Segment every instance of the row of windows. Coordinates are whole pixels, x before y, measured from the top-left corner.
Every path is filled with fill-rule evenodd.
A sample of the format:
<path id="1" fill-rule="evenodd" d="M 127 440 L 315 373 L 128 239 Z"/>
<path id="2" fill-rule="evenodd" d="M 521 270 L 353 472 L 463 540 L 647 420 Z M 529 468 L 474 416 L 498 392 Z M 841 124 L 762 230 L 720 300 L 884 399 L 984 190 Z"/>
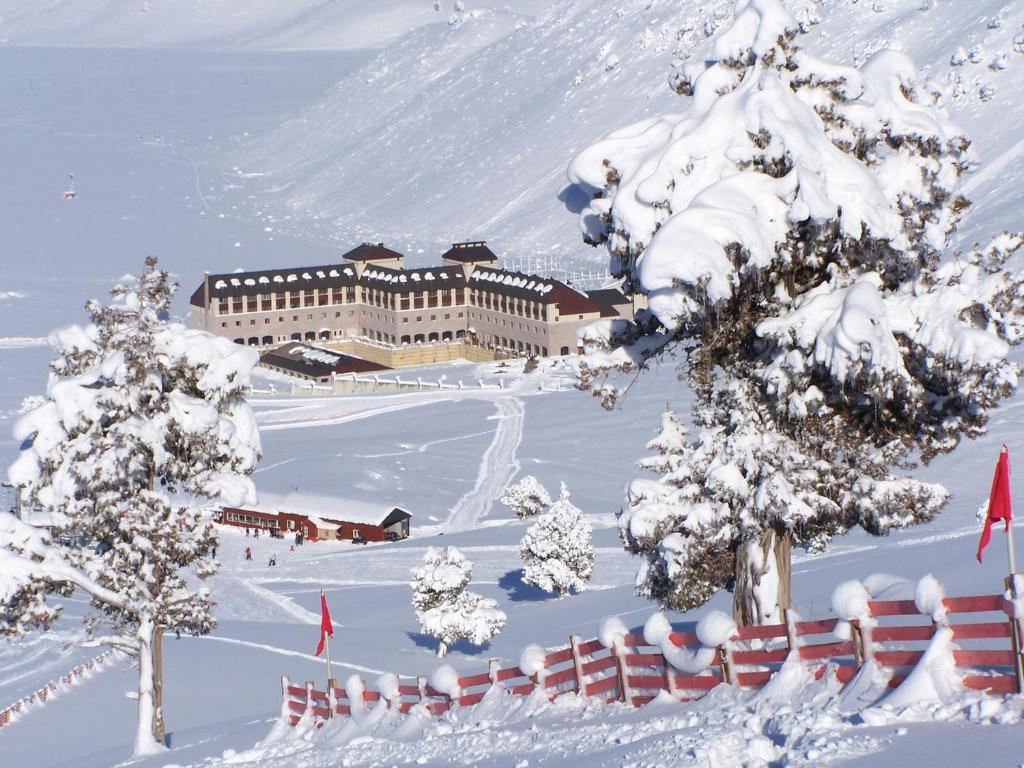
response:
<path id="1" fill-rule="evenodd" d="M 227 315 L 332 305 L 358 303 L 356 287 L 320 289 L 272 294 L 247 295 L 220 298 L 217 304 L 218 315 Z M 373 289 L 362 289 L 362 300 L 371 306 L 399 311 L 460 305 L 466 304 L 466 289 L 459 288 L 434 291 L 424 291 L 411 294 L 399 294 Z M 491 310 L 539 320 L 544 317 L 543 305 L 538 302 L 527 301 L 485 291 L 471 290 L 470 301 L 472 305 Z"/>
<path id="2" fill-rule="evenodd" d="M 219 315 L 240 314 L 248 312 L 267 311 L 353 303 L 357 301 L 356 288 L 350 287 L 306 291 L 288 292 L 277 294 L 246 295 L 219 299 L 217 307 Z"/>
<path id="3" fill-rule="evenodd" d="M 471 305 L 486 309 L 538 320 L 543 319 L 544 315 L 543 305 L 538 302 L 524 300 L 484 291 L 472 290 L 470 297 Z"/>
<path id="4" fill-rule="evenodd" d="M 279 528 L 277 519 L 270 520 L 260 517 L 247 514 L 242 514 L 230 512 L 226 514 L 228 521 L 241 523 L 251 525 L 255 527 L 260 527 Z"/>
<path id="5" fill-rule="evenodd" d="M 363 295 L 366 303 L 371 306 L 399 311 L 428 308 L 443 307 L 465 304 L 465 289 L 460 288 L 399 294 L 373 289 L 364 289 Z"/>
<path id="6" fill-rule="evenodd" d="M 413 334 L 408 334 L 399 336 L 379 331 L 364 329 L 362 335 L 373 340 L 394 345 L 399 344 L 403 345 L 444 341 L 449 341 L 466 338 L 466 330 L 449 331 Z M 318 332 L 308 331 L 304 333 L 296 332 L 287 337 L 281 336 L 276 337 L 268 335 L 233 339 L 236 344 L 251 346 L 264 346 L 291 341 L 330 341 L 332 336 L 336 338 L 344 337 L 344 331 L 338 330 L 333 331 L 323 330 Z"/>

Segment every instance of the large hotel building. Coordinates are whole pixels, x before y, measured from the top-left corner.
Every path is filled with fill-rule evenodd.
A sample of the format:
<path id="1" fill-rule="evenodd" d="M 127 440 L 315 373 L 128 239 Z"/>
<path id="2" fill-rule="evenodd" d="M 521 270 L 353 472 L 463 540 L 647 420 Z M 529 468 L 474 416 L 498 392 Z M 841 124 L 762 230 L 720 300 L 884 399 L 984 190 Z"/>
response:
<path id="1" fill-rule="evenodd" d="M 577 352 L 577 330 L 600 318 L 632 316 L 630 301 L 619 290 L 605 289 L 581 292 L 557 280 L 495 268 L 496 256 L 483 242 L 456 243 L 442 257 L 440 267 L 405 269 L 403 255 L 379 244 L 363 244 L 346 253 L 339 264 L 223 274 L 208 274 L 191 297 L 192 326 L 232 339 L 237 343 L 266 349 L 295 342 L 308 342 L 389 367 L 447 361 L 459 358 L 481 361 L 502 357 L 564 355 Z"/>

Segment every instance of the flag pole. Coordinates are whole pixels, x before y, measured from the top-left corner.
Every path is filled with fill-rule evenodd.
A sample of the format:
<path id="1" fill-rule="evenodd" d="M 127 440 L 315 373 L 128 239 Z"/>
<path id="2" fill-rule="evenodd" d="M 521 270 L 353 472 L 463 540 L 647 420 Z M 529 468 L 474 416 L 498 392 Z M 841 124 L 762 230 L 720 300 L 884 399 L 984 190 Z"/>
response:
<path id="1" fill-rule="evenodd" d="M 331 672 L 330 643 L 330 636 L 325 633 L 324 637 L 325 641 L 326 656 L 327 676 L 328 686 L 330 686 L 332 677 Z"/>
<path id="2" fill-rule="evenodd" d="M 1015 549 L 1013 537 L 1012 516 L 1012 512 L 1006 522 L 1005 526 L 1008 552 L 1008 560 L 1011 579 L 1014 577 L 1017 571 L 1015 559 Z M 1003 444 L 1002 451 L 1008 454 L 1008 448 L 1006 444 Z M 1009 465 L 1007 462 L 1007 476 L 1009 476 Z"/>
<path id="3" fill-rule="evenodd" d="M 1017 571 L 1015 560 L 1015 551 L 1013 535 L 1012 521 L 1007 523 L 1006 536 L 1008 552 L 1009 569 L 1011 577 L 1015 575 Z"/>

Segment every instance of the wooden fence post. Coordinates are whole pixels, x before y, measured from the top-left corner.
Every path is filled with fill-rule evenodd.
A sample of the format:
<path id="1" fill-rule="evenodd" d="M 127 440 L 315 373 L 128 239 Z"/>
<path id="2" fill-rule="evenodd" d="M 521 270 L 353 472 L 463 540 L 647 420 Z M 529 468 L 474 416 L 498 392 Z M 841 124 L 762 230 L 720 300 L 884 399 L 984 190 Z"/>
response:
<path id="1" fill-rule="evenodd" d="M 854 655 L 855 669 L 859 670 L 862 666 L 864 661 L 864 651 L 862 647 L 862 639 L 860 621 L 853 619 L 848 622 L 851 628 L 851 637 L 854 649 Z"/>
<path id="2" fill-rule="evenodd" d="M 735 685 L 734 671 L 732 661 L 731 647 L 727 644 L 718 647 L 719 659 L 719 666 L 720 672 L 723 682 L 731 685 Z"/>
<path id="3" fill-rule="evenodd" d="M 574 634 L 569 638 L 576 681 L 578 694 L 587 697 L 585 676 L 583 672 L 583 663 L 579 648 L 581 644 L 581 638 Z"/>
<path id="4" fill-rule="evenodd" d="M 427 692 L 428 680 L 426 676 L 421 675 L 417 677 L 417 686 L 419 691 L 420 703 L 424 702 L 428 696 Z"/>
<path id="5" fill-rule="evenodd" d="M 794 616 L 789 608 L 782 608 L 783 620 L 786 627 L 786 633 L 787 647 L 790 653 L 794 651 L 799 651 L 799 641 L 796 629 Z"/>
<path id="6" fill-rule="evenodd" d="M 665 689 L 673 698 L 678 699 L 678 690 L 676 684 L 676 676 L 674 668 L 666 656 L 662 652 L 663 666 L 663 670 L 665 685 Z"/>
<path id="7" fill-rule="evenodd" d="M 612 643 L 611 652 L 616 661 L 616 672 L 618 680 L 620 695 L 620 700 L 624 703 L 632 703 L 632 693 L 629 686 L 628 675 L 628 668 L 625 661 L 626 651 L 618 639 Z"/>
<path id="8" fill-rule="evenodd" d="M 313 691 L 314 693 L 314 683 L 310 681 L 305 682 L 306 696 L 306 708 L 305 712 L 312 714 L 312 710 L 314 706 Z"/>
<path id="9" fill-rule="evenodd" d="M 1007 613 L 1011 631 L 1011 643 L 1014 660 L 1014 668 L 1017 684 L 1017 693 L 1024 693 L 1024 663 L 1022 663 L 1021 632 L 1021 623 L 1020 618 L 1013 615 L 1014 611 L 1011 604 L 1011 610 Z M 1017 599 L 1015 578 L 1013 574 L 1004 579 L 1005 587 L 1011 597 L 1011 601 Z"/>
<path id="10" fill-rule="evenodd" d="M 337 713 L 337 705 L 336 682 L 336 678 L 328 678 L 327 683 L 327 706 L 329 713 L 328 717 L 333 719 L 333 718 Z"/>

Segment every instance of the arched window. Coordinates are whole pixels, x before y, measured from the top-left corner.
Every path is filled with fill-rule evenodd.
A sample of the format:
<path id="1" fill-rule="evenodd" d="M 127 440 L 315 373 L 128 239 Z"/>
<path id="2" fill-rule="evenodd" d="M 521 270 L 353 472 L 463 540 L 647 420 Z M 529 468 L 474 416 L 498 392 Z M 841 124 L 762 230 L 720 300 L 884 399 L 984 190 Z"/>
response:
<path id="1" fill-rule="evenodd" d="M 300 341 L 302 337 L 300 333 L 299 332 L 295 332 L 290 335 L 290 340 Z"/>
<path id="2" fill-rule="evenodd" d="M 439 340 L 439 334 L 436 332 L 431 332 L 428 337 L 428 341 L 435 342 Z"/>
<path id="3" fill-rule="evenodd" d="M 567 346 L 562 346 L 560 350 L 560 355 L 568 355 L 569 353 L 569 347 Z"/>
<path id="4" fill-rule="evenodd" d="M 410 343 L 411 343 L 411 339 L 410 335 L 405 335 L 401 336 L 401 344 L 406 345 Z"/>
<path id="5" fill-rule="evenodd" d="M 312 341 L 312 340 L 316 340 L 316 333 L 313 331 L 309 331 L 305 333 L 305 340 Z"/>
<path id="6" fill-rule="evenodd" d="M 265 345 L 269 345 L 273 344 L 273 337 L 271 336 L 266 336 L 262 337 L 262 344 Z"/>

